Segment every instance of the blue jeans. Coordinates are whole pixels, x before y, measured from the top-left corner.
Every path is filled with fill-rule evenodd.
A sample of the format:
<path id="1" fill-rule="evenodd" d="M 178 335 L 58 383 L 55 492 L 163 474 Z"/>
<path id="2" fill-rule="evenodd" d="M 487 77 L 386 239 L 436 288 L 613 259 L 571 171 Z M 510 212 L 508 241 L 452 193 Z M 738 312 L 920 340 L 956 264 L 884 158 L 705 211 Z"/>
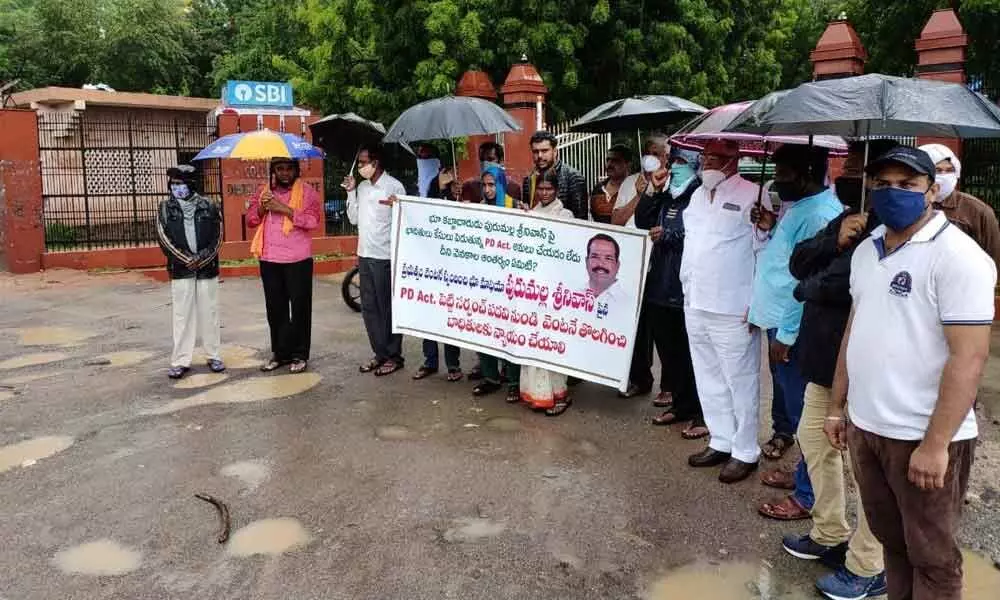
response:
<path id="1" fill-rule="evenodd" d="M 435 370 L 439 368 L 439 351 L 438 342 L 424 339 L 422 343 L 424 358 L 424 367 Z M 444 344 L 445 366 L 450 371 L 460 369 L 460 349 L 455 346 Z"/>
<path id="2" fill-rule="evenodd" d="M 807 383 L 800 373 L 797 360 L 797 348 L 794 344 L 789 351 L 789 362 L 778 364 L 768 363 L 774 384 L 775 392 L 772 407 L 772 415 L 775 420 L 775 431 L 779 432 L 778 427 L 779 419 L 774 416 L 781 412 L 781 422 L 787 422 L 791 427 L 789 435 L 794 435 L 803 411 L 805 387 Z M 800 460 L 795 470 L 795 498 L 804 508 L 811 509 L 815 501 L 811 483 L 804 460 Z M 767 331 L 769 343 L 775 341 L 777 330 L 773 329 Z"/>

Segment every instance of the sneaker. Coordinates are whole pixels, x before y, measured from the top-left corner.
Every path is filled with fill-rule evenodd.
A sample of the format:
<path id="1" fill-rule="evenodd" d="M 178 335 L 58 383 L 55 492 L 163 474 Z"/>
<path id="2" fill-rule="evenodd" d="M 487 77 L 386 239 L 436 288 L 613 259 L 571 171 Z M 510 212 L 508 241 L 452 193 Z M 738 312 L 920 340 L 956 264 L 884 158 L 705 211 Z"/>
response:
<path id="1" fill-rule="evenodd" d="M 844 562 L 848 546 L 847 541 L 832 547 L 823 545 L 816 542 L 808 535 L 785 535 L 782 544 L 784 549 L 792 556 L 805 560 L 817 560 L 828 566 L 835 568 L 841 567 Z"/>
<path id="2" fill-rule="evenodd" d="M 834 572 L 819 579 L 816 584 L 817 589 L 827 598 L 831 600 L 862 600 L 867 598 L 885 595 L 888 591 L 884 572 L 873 577 L 862 577 L 854 574 L 843 567 Z"/>

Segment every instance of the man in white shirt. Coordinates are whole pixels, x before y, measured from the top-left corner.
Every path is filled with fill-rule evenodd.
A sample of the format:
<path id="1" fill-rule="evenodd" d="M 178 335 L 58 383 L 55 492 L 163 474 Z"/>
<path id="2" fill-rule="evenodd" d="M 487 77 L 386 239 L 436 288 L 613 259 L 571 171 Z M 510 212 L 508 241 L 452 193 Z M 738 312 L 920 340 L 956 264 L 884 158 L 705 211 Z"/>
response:
<path id="1" fill-rule="evenodd" d="M 889 599 L 960 600 L 962 593 L 962 555 L 954 537 L 966 491 L 978 432 L 973 405 L 989 349 L 997 269 L 988 255 L 970 238 L 932 206 L 939 188 L 935 181 L 935 164 L 924 151 L 899 145 L 871 163 L 866 170 L 872 181 L 871 205 L 882 224 L 858 247 L 852 256 L 850 282 L 853 304 L 833 383 L 833 396 L 824 428 L 832 444 L 841 450 L 849 446 L 864 508 L 873 533 L 883 546 Z M 846 403 L 850 424 L 844 417 Z"/>
<path id="2" fill-rule="evenodd" d="M 685 316 L 697 389 L 711 438 L 708 448 L 688 458 L 691 467 L 709 467 L 724 464 L 719 476 L 720 482 L 731 483 L 745 479 L 757 468 L 760 452 L 758 444 L 760 353 L 760 331 L 746 323 L 755 268 L 755 228 L 749 216 L 757 198 L 758 187 L 738 175 L 738 144 L 718 139 L 709 143 L 703 153 L 702 185 L 695 191 L 684 214 L 685 242 L 680 271 L 680 278 L 685 300 Z"/>
<path id="3" fill-rule="evenodd" d="M 344 181 L 344 186 L 348 191 L 347 210 L 349 220 L 358 227 L 358 249 L 362 312 L 363 319 L 374 355 L 372 359 L 359 367 L 362 373 L 374 372 L 375 376 L 384 376 L 403 368 L 402 335 L 392 334 L 391 304 L 392 300 L 390 252 L 391 248 L 391 206 L 390 197 L 407 193 L 402 184 L 383 170 L 381 148 L 365 147 L 360 150 L 357 157 L 358 172 L 363 179 L 358 185 L 351 174 Z"/>
<path id="4" fill-rule="evenodd" d="M 643 154 L 639 172 L 628 176 L 621 183 L 611 217 L 612 224 L 635 228 L 635 212 L 640 196 L 646 192 L 652 173 L 669 167 L 669 149 L 668 136 L 661 134 L 653 134 L 646 139 L 643 148 Z M 655 169 L 646 170 L 647 157 L 655 157 L 659 163 Z"/>

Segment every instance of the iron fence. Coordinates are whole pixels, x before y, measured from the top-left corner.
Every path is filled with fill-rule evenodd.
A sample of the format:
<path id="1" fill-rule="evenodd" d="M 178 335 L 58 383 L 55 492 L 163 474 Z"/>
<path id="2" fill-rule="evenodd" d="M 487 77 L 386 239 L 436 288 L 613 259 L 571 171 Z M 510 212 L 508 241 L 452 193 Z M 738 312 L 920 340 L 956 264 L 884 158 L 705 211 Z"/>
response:
<path id="1" fill-rule="evenodd" d="M 189 162 L 194 155 L 214 139 L 215 131 L 206 124 L 203 116 L 137 119 L 130 116 L 92 117 L 83 112 L 43 113 L 38 115 L 45 237 L 47 250 L 87 249 L 151 245 L 156 243 L 155 217 L 158 205 L 167 195 L 166 169 L 176 164 Z M 222 206 L 221 175 L 217 161 L 207 161 L 214 164 L 195 165 L 198 169 L 195 190 Z"/>
<path id="2" fill-rule="evenodd" d="M 991 206 L 996 212 L 1000 212 L 1000 139 L 973 139 L 964 141 L 962 151 L 962 170 L 960 187 L 963 191 L 979 198 Z M 974 84 L 969 87 L 982 93 L 993 102 L 997 102 L 1000 97 L 1000 87 L 992 87 L 981 78 L 973 77 Z"/>

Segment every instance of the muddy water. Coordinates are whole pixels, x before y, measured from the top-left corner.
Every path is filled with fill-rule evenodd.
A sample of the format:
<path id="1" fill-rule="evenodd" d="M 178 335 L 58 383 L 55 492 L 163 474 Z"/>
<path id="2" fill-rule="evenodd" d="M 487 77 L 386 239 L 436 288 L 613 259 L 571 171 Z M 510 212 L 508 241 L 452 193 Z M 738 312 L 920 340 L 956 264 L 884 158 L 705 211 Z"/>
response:
<path id="1" fill-rule="evenodd" d="M 376 428 L 375 435 L 377 439 L 388 441 L 399 441 L 416 439 L 417 435 L 411 430 L 405 426 L 391 425 Z"/>
<path id="2" fill-rule="evenodd" d="M 456 543 L 469 542 L 474 542 L 486 538 L 498 536 L 506 530 L 506 525 L 502 523 L 480 518 L 463 518 L 455 521 L 454 526 L 444 532 L 443 537 L 445 541 Z"/>
<path id="3" fill-rule="evenodd" d="M 0 448 L 0 474 L 18 466 L 31 466 L 37 461 L 54 455 L 67 449 L 74 443 L 73 438 L 62 436 L 48 436 L 34 438 Z"/>
<path id="4" fill-rule="evenodd" d="M 226 552 L 233 556 L 244 557 L 256 555 L 276 556 L 307 545 L 312 540 L 311 536 L 303 527 L 299 521 L 291 518 L 277 518 L 255 521 L 235 532 L 228 544 Z"/>
<path id="5" fill-rule="evenodd" d="M 230 377 L 224 373 L 201 373 L 192 375 L 186 377 L 175 384 L 173 388 L 180 389 L 194 389 L 212 386 L 227 380 Z"/>
<path id="6" fill-rule="evenodd" d="M 21 385 L 44 379 L 54 377 L 62 374 L 62 371 L 45 371 L 47 372 L 22 375 L 9 378 L 0 381 L 0 384 L 9 385 Z"/>
<path id="7" fill-rule="evenodd" d="M 58 552 L 53 559 L 54 564 L 62 571 L 66 573 L 91 575 L 96 576 L 118 576 L 127 574 L 137 569 L 141 563 L 141 553 L 123 546 L 109 539 L 102 539 L 96 541 L 83 544 Z"/>
<path id="8" fill-rule="evenodd" d="M 963 551 L 964 563 L 964 584 L 963 599 L 968 600 L 994 600 L 1000 596 L 1000 571 L 991 561 L 980 555 L 969 551 Z"/>
<path id="9" fill-rule="evenodd" d="M 784 584 L 767 565 L 745 562 L 734 562 L 716 565 L 702 563 L 686 566 L 671 572 L 653 584 L 643 598 L 647 600 L 684 600 L 694 598 L 710 598 L 716 600 L 801 600 L 815 598 L 811 589 L 795 588 Z"/>
<path id="10" fill-rule="evenodd" d="M 4 401 L 12 399 L 14 396 L 14 392 L 5 390 L 0 390 L 0 402 L 4 402 Z"/>
<path id="11" fill-rule="evenodd" d="M 11 358 L 0 362 L 0 370 L 8 370 L 46 364 L 64 360 L 70 357 L 66 354 L 57 352 L 49 352 L 45 353 L 37 353 L 27 354 Z"/>
<path id="12" fill-rule="evenodd" d="M 220 474 L 224 476 L 237 478 L 242 482 L 245 487 L 251 491 L 256 490 L 270 475 L 270 469 L 267 463 L 261 460 L 251 460 L 233 463 L 225 466 L 220 470 Z"/>
<path id="13" fill-rule="evenodd" d="M 147 361 L 155 355 L 155 353 L 148 351 L 127 350 L 110 353 L 103 355 L 97 358 L 110 361 L 109 367 L 128 367 L 138 365 Z"/>
<path id="14" fill-rule="evenodd" d="M 19 336 L 19 344 L 25 346 L 76 346 L 97 335 L 96 332 L 67 327 L 35 327 L 31 328 L 24 328 L 16 330 Z"/>
<path id="15" fill-rule="evenodd" d="M 190 397 L 173 401 L 162 406 L 142 413 L 148 415 L 157 415 L 168 414 L 192 407 L 219 404 L 252 403 L 293 396 L 315 387 L 322 379 L 319 374 L 307 372 L 302 374 L 269 376 L 256 377 L 218 386 Z"/>
<path id="16" fill-rule="evenodd" d="M 223 361 L 229 369 L 242 369 L 257 368 L 264 362 L 262 358 L 258 357 L 258 350 L 251 347 L 235 345 L 223 345 L 220 353 Z M 199 349 L 195 353 L 192 360 L 192 364 L 197 365 L 205 365 L 207 358 L 203 351 Z"/>

